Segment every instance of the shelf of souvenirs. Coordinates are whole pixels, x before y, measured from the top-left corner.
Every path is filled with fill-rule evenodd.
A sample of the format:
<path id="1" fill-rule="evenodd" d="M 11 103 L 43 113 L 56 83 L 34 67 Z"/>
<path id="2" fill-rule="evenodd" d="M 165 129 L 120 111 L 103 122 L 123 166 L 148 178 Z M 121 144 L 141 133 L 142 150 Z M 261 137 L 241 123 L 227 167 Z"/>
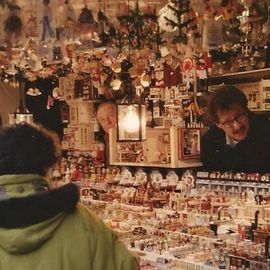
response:
<path id="1" fill-rule="evenodd" d="M 270 188 L 268 183 L 245 182 L 218 180 L 197 179 L 196 182 L 196 187 L 199 189 L 204 188 L 212 190 L 216 192 L 226 192 L 232 194 L 245 194 L 249 192 L 252 192 L 254 196 L 254 194 L 265 196 L 270 193 Z"/>
<path id="2" fill-rule="evenodd" d="M 235 76 L 247 75 L 258 74 L 256 73 L 260 74 L 264 74 L 265 73 L 269 78 L 269 74 L 270 68 L 264 68 L 260 69 L 254 69 L 246 71 L 233 72 L 229 73 L 219 74 L 211 75 L 210 79 L 211 78 L 214 78 Z"/>
<path id="3" fill-rule="evenodd" d="M 166 230 L 156 227 L 144 224 L 143 220 L 147 220 L 156 221 L 157 217 L 152 215 L 143 215 L 137 208 L 133 209 L 131 206 L 120 204 L 115 204 L 116 209 L 109 203 L 104 204 L 102 201 L 98 201 L 92 200 L 90 205 L 93 210 L 104 220 L 104 222 L 118 234 L 120 238 L 133 253 L 140 257 L 141 269 L 194 269 L 204 269 L 210 270 L 219 269 L 210 265 L 212 253 L 209 254 L 209 249 L 205 248 L 210 246 L 219 245 L 221 242 L 215 237 L 208 237 L 196 235 L 192 235 L 188 233 L 177 232 Z M 157 209 L 151 212 L 155 212 L 159 215 L 166 215 L 162 209 Z M 106 208 L 103 213 L 106 212 L 105 215 L 101 215 L 101 206 Z M 203 263 L 207 259 L 209 259 L 209 266 Z M 128 228 L 127 225 L 128 222 L 135 225 Z M 143 208 L 147 213 L 150 209 Z M 138 220 L 142 220 L 142 224 L 139 224 Z M 173 213 L 173 211 L 168 211 L 167 209 L 166 213 L 170 212 Z M 118 222 L 119 219 L 123 219 L 123 221 Z M 206 230 L 208 229 L 201 229 L 201 231 Z M 114 208 L 115 212 L 112 212 Z"/>
<path id="4" fill-rule="evenodd" d="M 202 166 L 202 164 L 201 162 L 187 161 L 185 162 L 179 164 L 181 165 L 175 165 L 158 163 L 146 163 L 128 162 L 114 162 L 110 165 L 119 166 L 128 166 L 143 167 L 147 167 L 164 168 L 183 168 L 187 168 L 198 167 Z"/>
<path id="5" fill-rule="evenodd" d="M 114 213 L 115 217 L 120 213 L 124 216 L 131 214 L 129 218 L 132 225 L 136 224 L 132 220 L 140 220 L 137 226 L 142 225 L 142 220 L 147 220 L 144 226 L 155 226 L 156 229 L 178 230 L 181 228 L 193 234 L 206 235 L 210 232 L 204 229 L 209 226 L 212 219 L 217 219 L 219 224 L 232 222 L 232 231 L 236 231 L 239 229 L 234 225 L 244 224 L 246 227 L 257 214 L 260 225 L 269 226 L 270 222 L 270 205 L 268 200 L 264 200 L 264 195 L 267 199 L 269 193 L 260 196 L 260 200 L 254 200 L 255 195 L 252 189 L 242 193 L 232 193 L 219 190 L 206 190 L 206 188 L 202 188 L 192 192 L 189 195 L 184 192 L 171 192 L 148 190 L 142 187 L 136 189 L 119 186 L 111 187 L 105 192 L 98 192 L 90 187 L 81 186 L 81 199 L 83 203 L 98 209 L 107 208 L 107 212 Z M 125 223 L 118 223 L 117 218 L 109 224 L 121 234 L 132 232 L 131 226 Z M 183 225 L 188 224 L 188 228 Z"/>
<path id="6" fill-rule="evenodd" d="M 211 270 L 222 269 L 220 264 L 218 268 L 213 266 L 202 263 L 201 261 L 205 261 L 207 258 L 211 257 L 212 254 L 208 252 L 196 250 L 195 252 L 189 249 L 193 246 L 186 247 L 182 247 L 186 252 L 182 251 L 184 252 L 180 255 L 184 257 L 181 259 L 176 258 L 177 255 L 173 255 L 173 253 L 167 252 L 167 254 L 160 254 L 158 250 L 154 251 L 151 246 L 155 246 L 155 244 L 150 243 L 149 246 L 151 251 L 142 251 L 138 248 L 130 248 L 130 250 L 135 256 L 139 256 L 140 260 L 140 270 L 158 269 L 162 269 L 167 270 L 165 269 L 179 270 L 194 269 Z M 187 252 L 191 253 L 187 256 Z"/>
<path id="7" fill-rule="evenodd" d="M 237 173 L 230 172 L 210 171 L 198 171 L 196 174 L 196 179 L 199 180 L 207 180 L 212 181 L 216 180 L 221 181 L 226 181 L 247 182 L 266 183 L 270 182 L 270 173 L 266 173 L 262 174 L 258 173 L 253 173 L 235 172 Z"/>
<path id="8" fill-rule="evenodd" d="M 252 189 L 248 190 L 244 194 L 236 193 L 227 193 L 220 191 L 207 190 L 203 188 L 193 192 L 192 196 L 179 192 L 174 192 L 156 191 L 152 189 L 147 190 L 141 187 L 133 193 L 134 189 L 119 187 L 111 187 L 105 192 L 98 192 L 90 187 L 81 186 L 81 199 L 83 203 L 99 208 L 107 208 L 107 211 L 112 212 L 117 211 L 117 213 L 122 212 L 123 216 L 132 212 L 138 220 L 146 218 L 153 218 L 150 224 L 158 229 L 165 228 L 175 230 L 185 223 L 189 226 L 208 226 L 212 219 L 216 219 L 220 222 L 230 223 L 232 221 L 236 224 L 249 224 L 250 220 L 254 219 L 256 212 L 261 225 L 269 225 L 270 221 L 270 203 L 262 196 L 260 201 L 254 199 L 255 195 Z M 116 228 L 120 228 L 116 221 L 113 226 Z M 165 220 L 159 222 L 162 216 Z M 130 230 L 130 226 L 126 226 L 127 230 Z M 268 197 L 269 193 L 264 195 Z"/>
<path id="9" fill-rule="evenodd" d="M 227 79 L 234 80 L 239 80 L 252 81 L 260 79 L 269 79 L 270 77 L 270 72 L 269 74 L 270 68 L 264 68 L 262 69 L 254 69 L 246 71 L 242 71 L 229 73 L 225 73 L 212 75 L 209 77 L 211 84 L 218 81 L 226 81 L 227 83 Z"/>
<path id="10" fill-rule="evenodd" d="M 119 203 L 115 201 L 113 203 L 91 200 L 91 208 L 103 219 L 106 224 L 118 233 L 121 240 L 134 252 L 139 254 L 141 261 L 142 269 L 233 269 L 242 269 L 244 268 L 231 268 L 241 261 L 241 267 L 244 264 L 254 265 L 249 269 L 269 269 L 267 268 L 257 268 L 262 265 L 269 267 L 267 251 L 265 251 L 265 239 L 270 233 L 269 224 L 262 223 L 255 211 L 255 223 L 250 221 L 250 219 L 242 219 L 235 217 L 229 220 L 223 217 L 218 221 L 210 220 L 210 216 L 205 213 L 200 213 L 189 209 L 177 212 L 170 209 L 151 208 L 155 215 L 143 215 L 138 211 L 141 206 Z M 143 207 L 146 212 L 151 212 L 151 209 Z M 212 232 L 216 230 L 217 235 Z M 258 226 L 253 226 L 257 222 Z M 154 268 L 146 268 L 150 266 Z"/>
<path id="11" fill-rule="evenodd" d="M 110 227 L 116 231 L 129 248 L 141 251 L 141 263 L 146 270 L 148 265 L 153 265 L 154 269 L 176 269 L 212 269 L 222 269 L 225 263 L 228 269 L 243 269 L 238 265 L 251 265 L 249 269 L 265 269 L 263 263 L 269 268 L 268 257 L 264 253 L 264 241 L 270 234 L 270 204 L 268 200 L 269 189 L 262 191 L 259 198 L 255 200 L 258 190 L 254 189 L 251 184 L 246 190 L 233 189 L 237 182 L 231 182 L 233 186 L 223 189 L 217 185 L 215 189 L 209 189 L 208 185 L 194 187 L 194 172 L 186 171 L 180 176 L 173 171 L 169 171 L 165 179 L 157 170 L 152 176 L 139 169 L 134 175 L 126 168 L 119 169 L 115 166 L 103 180 L 97 177 L 93 180 L 75 181 L 80 188 L 81 196 L 81 201 L 93 209 L 104 221 Z M 114 169 L 119 176 L 117 182 L 110 177 Z M 175 242 L 176 235 L 182 239 L 183 234 L 187 238 L 181 243 Z M 183 253 L 192 241 L 192 252 Z M 210 258 L 205 256 L 207 250 Z M 246 254 L 247 247 L 251 251 Z M 200 240 L 204 243 L 199 246 Z M 129 179 L 133 179 L 132 185 Z M 198 245 L 200 249 L 195 249 Z"/>

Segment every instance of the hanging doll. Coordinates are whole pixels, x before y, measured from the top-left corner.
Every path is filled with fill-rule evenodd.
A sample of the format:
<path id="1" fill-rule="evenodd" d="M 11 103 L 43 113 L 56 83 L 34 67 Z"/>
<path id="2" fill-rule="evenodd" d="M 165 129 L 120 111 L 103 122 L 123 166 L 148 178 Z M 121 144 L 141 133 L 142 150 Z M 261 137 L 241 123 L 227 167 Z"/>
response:
<path id="1" fill-rule="evenodd" d="M 6 3 L 0 2 L 0 26 L 1 24 L 0 31 L 0 42 L 3 42 L 5 37 L 5 33 L 3 25 L 4 25 L 5 19 L 6 21 L 8 14 L 9 16 L 9 10 L 7 6 L 7 5 L 4 4 Z"/>
<path id="2" fill-rule="evenodd" d="M 171 55 L 169 56 L 167 56 L 166 59 L 165 63 L 163 64 L 164 72 L 164 85 L 165 87 L 169 87 L 181 84 L 182 83 L 182 79 L 180 66 L 180 62 L 178 58 Z"/>
<path id="3" fill-rule="evenodd" d="M 267 19 L 266 21 L 263 25 L 262 31 L 264 35 L 266 43 L 267 42 L 270 40 L 270 6 L 268 6 L 267 9 Z"/>
<path id="4" fill-rule="evenodd" d="M 163 63 L 157 61 L 156 64 L 154 72 L 154 86 L 158 88 L 163 88 L 164 86 L 164 68 Z"/>
<path id="5" fill-rule="evenodd" d="M 249 18 L 251 26 L 251 43 L 254 44 L 258 44 L 258 46 L 261 41 L 262 43 L 263 35 L 263 21 L 265 21 L 265 17 L 266 15 L 263 10 L 259 3 L 258 2 L 253 0 L 249 9 Z"/>
<path id="6" fill-rule="evenodd" d="M 113 26 L 109 21 L 108 17 L 106 16 L 102 10 L 99 10 L 98 15 L 98 34 L 102 45 L 104 45 L 108 44 L 113 37 L 115 37 L 115 34 L 111 32 L 114 31 Z"/>
<path id="7" fill-rule="evenodd" d="M 240 36 L 241 36 L 240 25 L 240 21 L 238 18 L 242 13 L 244 9 L 243 5 L 239 4 L 238 1 L 234 0 L 222 0 L 221 2 L 221 6 L 218 15 L 216 16 L 216 20 L 219 16 L 220 17 L 225 21 L 226 31 L 225 30 L 226 35 L 225 38 L 231 42 L 235 42 L 235 43 L 239 42 Z"/>
<path id="8" fill-rule="evenodd" d="M 99 36 L 100 34 L 105 32 L 106 28 L 106 27 L 109 23 L 109 21 L 107 17 L 102 10 L 99 10 L 98 15 L 98 25 L 99 23 L 98 32 Z"/>
<path id="9" fill-rule="evenodd" d="M 78 19 L 78 31 L 81 37 L 81 39 L 80 37 L 82 43 L 89 46 L 93 46 L 92 41 L 92 37 L 94 37 L 98 30 L 98 24 L 95 20 L 91 10 L 89 10 L 86 4 L 85 7 L 82 9 Z"/>
<path id="10" fill-rule="evenodd" d="M 28 41 L 32 38 L 36 38 L 38 35 L 38 30 L 37 19 L 35 11 L 35 7 L 33 5 L 34 0 L 30 0 L 29 2 L 30 10 L 30 14 L 28 18 L 26 20 L 26 26 L 28 27 L 25 27 L 25 34 L 28 39 Z"/>
<path id="11" fill-rule="evenodd" d="M 75 34 L 76 18 L 74 7 L 72 6 L 68 0 L 65 1 L 66 7 L 66 15 L 67 17 L 65 25 L 65 30 L 67 39 L 73 39 L 75 38 Z"/>
<path id="12" fill-rule="evenodd" d="M 51 23 L 53 15 L 52 14 L 52 10 L 50 4 L 50 0 L 43 0 L 43 4 L 42 17 L 40 22 L 42 25 L 42 30 L 41 41 L 44 41 L 46 38 L 48 34 L 50 38 L 54 38 L 55 37 L 55 33 L 52 27 Z"/>
<path id="13" fill-rule="evenodd" d="M 68 40 L 74 40 L 75 36 L 76 17 L 74 8 L 71 4 L 69 0 L 65 0 L 64 5 L 59 6 L 59 15 L 57 19 L 57 26 L 58 38 L 60 39 L 64 38 Z"/>
<path id="14" fill-rule="evenodd" d="M 202 43 L 202 47 L 203 51 L 208 51 L 212 49 L 217 49 L 219 45 L 223 43 L 223 39 L 222 30 L 223 24 L 222 20 L 216 20 L 215 17 L 216 11 L 210 3 L 209 0 L 204 0 L 204 9 L 205 11 L 203 15 L 203 22 Z"/>
<path id="15" fill-rule="evenodd" d="M 197 95 L 202 95 L 207 93 L 208 91 L 208 76 L 211 72 L 212 64 L 212 58 L 210 54 L 208 53 L 201 53 L 200 55 L 199 53 L 196 63 L 196 72 L 198 80 L 198 90 Z"/>
<path id="16" fill-rule="evenodd" d="M 30 38 L 38 37 L 37 36 L 37 23 L 36 16 L 35 16 L 32 14 L 31 14 L 27 21 L 26 36 Z"/>
<path id="17" fill-rule="evenodd" d="M 22 31 L 23 25 L 22 21 L 19 15 L 20 15 L 20 10 L 22 9 L 18 6 L 13 4 L 9 4 L 8 6 L 10 13 L 6 20 L 4 21 L 5 41 L 8 45 L 14 45 L 19 42 L 19 38 L 20 39 L 22 35 Z"/>
<path id="18" fill-rule="evenodd" d="M 193 47 L 189 46 L 187 46 L 182 64 L 181 71 L 182 69 L 182 79 L 184 84 L 186 84 L 186 88 L 189 92 L 193 92 L 194 77 L 195 73 L 195 68 L 193 54 Z"/>

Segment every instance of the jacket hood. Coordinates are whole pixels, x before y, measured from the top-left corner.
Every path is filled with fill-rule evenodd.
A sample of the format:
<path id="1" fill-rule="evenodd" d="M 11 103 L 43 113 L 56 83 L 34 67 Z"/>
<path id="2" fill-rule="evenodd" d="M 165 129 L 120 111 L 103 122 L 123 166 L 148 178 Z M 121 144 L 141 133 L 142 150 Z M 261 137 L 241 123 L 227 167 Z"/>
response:
<path id="1" fill-rule="evenodd" d="M 12 254 L 24 254 L 36 249 L 53 236 L 53 235 L 64 219 L 66 215 L 74 210 L 79 199 L 78 187 L 73 184 L 69 184 L 57 189 L 50 190 L 46 181 L 40 175 L 1 175 L 0 180 L 0 245 L 3 249 Z"/>
<path id="2" fill-rule="evenodd" d="M 40 223 L 30 226 L 23 228 L 14 229 L 10 229 L 0 228 L 0 246 L 9 253 L 14 254 L 23 254 L 28 253 L 38 248 L 45 242 L 52 237 L 54 233 L 63 220 L 65 215 L 64 213 L 61 213 L 56 216 L 50 219 Z"/>

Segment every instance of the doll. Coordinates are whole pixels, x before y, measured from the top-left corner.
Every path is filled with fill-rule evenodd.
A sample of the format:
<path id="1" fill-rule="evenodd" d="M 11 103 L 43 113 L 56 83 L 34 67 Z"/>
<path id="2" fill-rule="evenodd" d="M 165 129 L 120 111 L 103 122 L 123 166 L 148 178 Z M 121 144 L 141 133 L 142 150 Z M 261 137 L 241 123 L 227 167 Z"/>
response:
<path id="1" fill-rule="evenodd" d="M 37 37 L 37 25 L 36 16 L 35 16 L 32 14 L 31 14 L 27 21 L 27 26 L 26 33 L 27 37 L 32 38 Z"/>
<path id="2" fill-rule="evenodd" d="M 212 7 L 214 6 L 210 5 L 209 1 L 205 0 L 204 3 L 204 8 L 205 12 L 203 15 L 203 21 L 202 42 L 202 47 L 204 51 L 207 51 L 211 49 L 217 49 L 219 44 L 221 44 L 223 41 L 222 28 L 223 24 L 221 20 L 216 20 L 215 18 L 216 10 Z"/>
<path id="3" fill-rule="evenodd" d="M 4 22 L 5 40 L 5 42 L 9 45 L 15 45 L 15 43 L 17 43 L 22 36 L 23 23 L 20 17 L 20 13 L 21 9 L 20 7 L 16 5 L 11 4 L 7 7 L 9 7 L 10 14 L 9 15 Z"/>
<path id="4" fill-rule="evenodd" d="M 44 41 L 47 35 L 47 33 L 49 34 L 50 38 L 54 38 L 55 37 L 55 33 L 53 29 L 52 28 L 51 24 L 52 18 L 52 10 L 50 4 L 50 0 L 43 0 L 43 4 L 42 17 L 40 22 L 42 25 L 42 32 L 41 41 Z"/>
<path id="5" fill-rule="evenodd" d="M 57 12 L 58 12 L 57 23 L 58 38 L 64 38 L 67 40 L 74 40 L 75 36 L 75 32 L 76 18 L 74 7 L 71 4 L 69 0 L 64 0 L 64 5 L 60 5 Z"/>

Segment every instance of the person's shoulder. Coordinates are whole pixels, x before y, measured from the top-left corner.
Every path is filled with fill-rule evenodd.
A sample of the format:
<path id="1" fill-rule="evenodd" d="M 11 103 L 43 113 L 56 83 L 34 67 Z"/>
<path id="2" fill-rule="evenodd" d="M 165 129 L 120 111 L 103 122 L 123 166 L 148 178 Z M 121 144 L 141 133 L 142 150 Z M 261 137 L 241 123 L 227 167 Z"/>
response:
<path id="1" fill-rule="evenodd" d="M 111 231 L 98 216 L 85 206 L 79 203 L 77 206 L 77 214 L 78 214 L 85 225 L 85 229 L 94 232 L 98 232 L 102 231 L 104 233 L 111 233 Z"/>
<path id="2" fill-rule="evenodd" d="M 87 207 L 78 203 L 75 214 L 79 223 L 84 223 L 84 231 L 85 239 L 87 239 L 87 236 L 90 236 L 91 242 L 98 243 L 93 245 L 96 248 L 95 253 L 96 258 L 106 258 L 107 260 L 105 264 L 101 263 L 103 265 L 107 268 L 104 269 L 113 269 L 111 270 L 119 269 L 123 269 L 138 270 L 139 268 L 138 264 L 135 258 L 131 255 L 126 247 L 119 239 L 115 232 L 114 232 L 108 227 L 105 224 L 102 220 Z M 96 260 L 97 266 L 96 268 L 101 269 L 98 265 L 99 265 L 98 260 Z M 105 266 L 111 265 L 111 267 L 107 267 Z M 115 253 L 117 258 L 114 257 Z"/>
<path id="3" fill-rule="evenodd" d="M 250 116 L 251 122 L 251 126 L 252 128 L 257 130 L 257 133 L 260 130 L 270 131 L 270 119 L 267 118 L 267 117 L 260 115 L 256 115 L 258 114 L 251 113 Z"/>

